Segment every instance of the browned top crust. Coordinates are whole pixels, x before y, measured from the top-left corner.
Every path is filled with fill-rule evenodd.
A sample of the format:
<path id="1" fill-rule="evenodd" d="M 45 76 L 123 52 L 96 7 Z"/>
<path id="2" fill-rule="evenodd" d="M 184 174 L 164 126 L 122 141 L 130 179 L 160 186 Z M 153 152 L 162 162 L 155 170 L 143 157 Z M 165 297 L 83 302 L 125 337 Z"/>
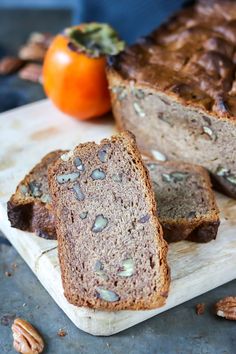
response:
<path id="1" fill-rule="evenodd" d="M 236 81 L 235 77 L 236 59 L 236 2 L 231 0 L 200 0 L 193 6 L 184 9 L 171 18 L 168 22 L 144 38 L 140 39 L 136 44 L 128 48 L 121 54 L 109 60 L 110 71 L 118 73 L 124 78 L 154 89 L 166 92 L 185 104 L 200 108 L 204 111 L 215 114 L 220 118 L 229 119 L 236 123 Z"/>

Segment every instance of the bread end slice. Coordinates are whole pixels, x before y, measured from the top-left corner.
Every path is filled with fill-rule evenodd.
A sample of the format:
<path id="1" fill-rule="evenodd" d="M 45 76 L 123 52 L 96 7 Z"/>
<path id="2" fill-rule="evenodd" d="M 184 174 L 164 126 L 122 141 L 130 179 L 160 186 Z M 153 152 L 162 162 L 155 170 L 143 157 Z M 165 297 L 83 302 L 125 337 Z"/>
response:
<path id="1" fill-rule="evenodd" d="M 48 184 L 47 172 L 48 166 L 56 161 L 65 151 L 57 150 L 47 154 L 25 177 L 18 185 L 15 192 L 11 197 L 7 204 L 8 214 L 8 218 L 12 227 L 25 231 L 34 232 L 39 236 L 48 239 L 56 239 L 56 235 L 54 221 L 54 214 L 51 208 L 51 199 Z"/>

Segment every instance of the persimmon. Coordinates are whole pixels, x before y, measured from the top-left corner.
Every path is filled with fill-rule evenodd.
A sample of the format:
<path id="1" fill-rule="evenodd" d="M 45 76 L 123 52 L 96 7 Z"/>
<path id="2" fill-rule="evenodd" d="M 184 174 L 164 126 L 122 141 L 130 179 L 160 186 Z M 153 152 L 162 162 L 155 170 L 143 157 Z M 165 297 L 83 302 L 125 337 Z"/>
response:
<path id="1" fill-rule="evenodd" d="M 124 42 L 120 41 L 115 31 L 108 24 L 89 23 L 67 29 L 62 34 L 58 34 L 52 42 L 46 54 L 43 67 L 43 83 L 46 94 L 61 111 L 81 120 L 87 119 L 99 116 L 109 111 L 111 106 L 108 84 L 105 71 L 106 63 L 106 56 L 118 54 L 124 47 Z"/>

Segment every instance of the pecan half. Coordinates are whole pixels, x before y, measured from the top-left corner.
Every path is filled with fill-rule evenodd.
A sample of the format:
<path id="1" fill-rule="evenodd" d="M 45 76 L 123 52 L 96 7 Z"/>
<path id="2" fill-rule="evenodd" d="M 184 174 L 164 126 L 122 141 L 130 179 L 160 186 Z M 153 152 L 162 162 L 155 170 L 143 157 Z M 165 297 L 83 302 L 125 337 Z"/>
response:
<path id="1" fill-rule="evenodd" d="M 12 73 L 18 70 L 24 63 L 21 59 L 14 57 L 10 57 L 5 57 L 4 58 L 0 60 L 0 75 L 7 75 Z"/>
<path id="2" fill-rule="evenodd" d="M 19 76 L 21 79 L 31 81 L 37 83 L 39 82 L 40 84 L 42 81 L 42 65 L 33 63 L 29 63 L 19 71 Z"/>
<path id="3" fill-rule="evenodd" d="M 28 43 L 20 49 L 18 55 L 20 59 L 30 61 L 43 61 L 44 57 L 46 53 L 46 48 L 40 43 L 36 43 L 30 42 L 32 43 Z"/>
<path id="4" fill-rule="evenodd" d="M 20 318 L 16 318 L 12 326 L 13 338 L 14 339 L 13 346 L 16 351 L 23 354 L 37 354 L 42 353 L 42 352 L 44 348 L 44 344 L 43 340 L 39 334 L 33 326 L 28 322 Z"/>
<path id="5" fill-rule="evenodd" d="M 231 320 L 236 320 L 236 297 L 232 297 L 232 296 L 230 297 L 226 297 L 217 302 L 215 306 L 215 310 L 217 315 L 226 319 Z"/>

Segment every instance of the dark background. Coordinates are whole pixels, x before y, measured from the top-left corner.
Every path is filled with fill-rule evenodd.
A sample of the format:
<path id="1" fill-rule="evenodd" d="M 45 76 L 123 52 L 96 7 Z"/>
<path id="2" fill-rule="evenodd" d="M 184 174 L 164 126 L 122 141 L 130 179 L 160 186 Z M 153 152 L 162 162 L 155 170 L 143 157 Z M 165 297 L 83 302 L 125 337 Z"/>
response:
<path id="1" fill-rule="evenodd" d="M 31 9 L 63 9 L 68 11 L 71 15 L 66 24 L 91 21 L 108 22 L 113 26 L 128 43 L 132 42 L 138 37 L 146 34 L 158 25 L 175 11 L 184 3 L 189 3 L 189 0 L 120 0 L 116 1 L 110 0 L 0 0 L 0 9 L 24 9 L 25 11 L 23 18 L 27 21 L 29 20 L 29 12 L 27 15 L 27 10 Z M 45 24 L 44 30 L 50 30 L 50 26 L 45 21 L 44 26 Z M 63 27 L 63 22 L 61 26 L 59 25 L 55 32 L 60 31 Z M 35 22 L 35 30 L 37 26 Z"/>
<path id="2" fill-rule="evenodd" d="M 120 35 L 126 42 L 131 43 L 141 36 L 146 34 L 162 22 L 175 11 L 186 1 L 176 0 L 98 0 L 0 0 L 0 58 L 6 55 L 16 55 L 19 48 L 27 39 L 30 32 L 40 31 L 55 34 L 63 30 L 64 28 L 76 23 L 92 21 L 108 22 L 118 31 Z M 0 112 L 8 110 L 45 97 L 41 86 L 20 80 L 17 75 L 11 75 L 6 77 L 0 77 Z"/>
<path id="3" fill-rule="evenodd" d="M 39 329 L 45 339 L 46 347 L 44 353 L 55 354 L 157 354 L 236 354 L 235 322 L 217 318 L 213 313 L 213 306 L 216 301 L 227 295 L 236 295 L 236 280 L 199 297 L 112 337 L 106 338 L 99 338 L 93 337 L 77 329 L 50 297 L 25 263 L 5 239 L 0 235 L 0 354 L 14 354 L 12 347 L 12 336 L 10 326 L 14 317 L 18 316 L 27 319 Z M 138 37 L 147 33 L 179 7 L 183 1 L 164 0 L 160 1 L 90 0 L 78 1 L 28 0 L 0 0 L 0 57 L 9 54 L 16 54 L 18 49 L 26 40 L 30 32 L 37 31 L 56 33 L 72 23 L 94 20 L 108 22 L 112 24 L 126 41 L 132 42 Z M 40 85 L 21 80 L 15 75 L 0 78 L 0 111 L 2 111 L 44 98 L 44 94 Z M 195 305 L 202 302 L 206 304 L 206 311 L 204 315 L 198 317 L 195 312 Z M 64 329 L 68 334 L 62 338 L 58 337 L 57 333 L 60 328 Z M 6 276 L 5 272 L 11 273 L 10 277 Z M 18 265 L 15 269 L 13 264 Z"/>

